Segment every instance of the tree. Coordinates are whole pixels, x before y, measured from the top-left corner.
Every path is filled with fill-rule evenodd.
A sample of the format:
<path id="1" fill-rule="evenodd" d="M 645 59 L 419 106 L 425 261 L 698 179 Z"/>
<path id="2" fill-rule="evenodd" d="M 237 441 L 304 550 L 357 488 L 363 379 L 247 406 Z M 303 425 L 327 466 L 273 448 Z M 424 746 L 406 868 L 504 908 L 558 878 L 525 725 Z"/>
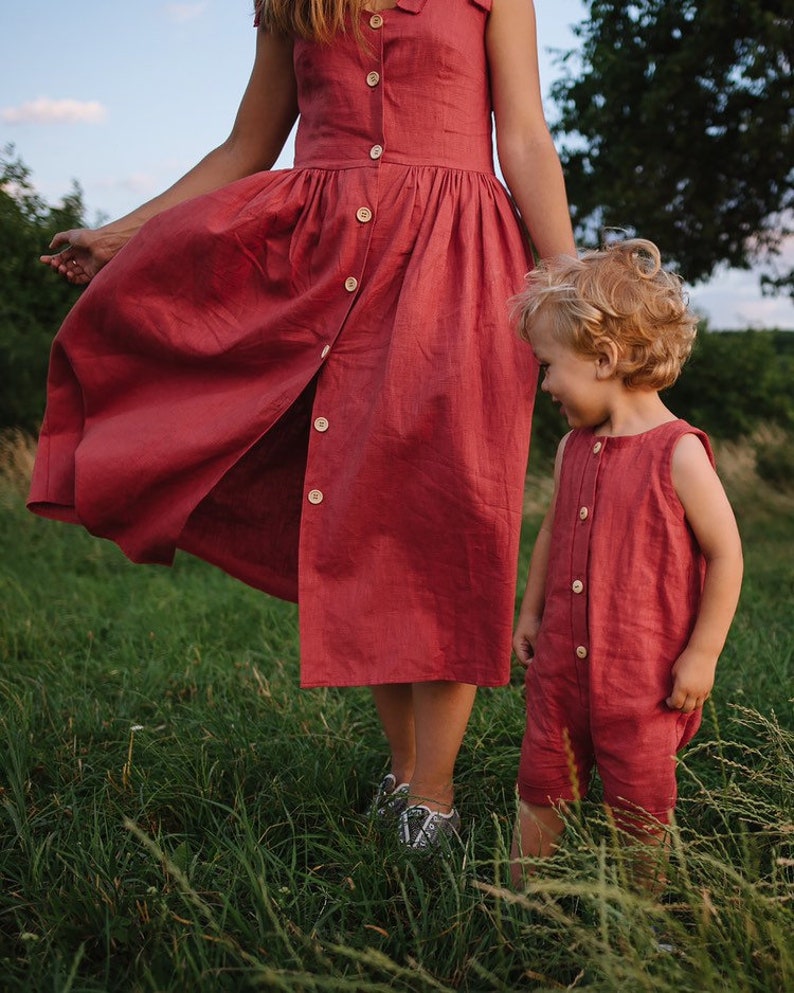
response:
<path id="1" fill-rule="evenodd" d="M 39 263 L 38 259 L 56 231 L 82 225 L 84 214 L 81 191 L 76 185 L 58 208 L 48 207 L 35 193 L 30 181 L 30 172 L 16 156 L 12 145 L 0 150 L 0 385 L 0 428 L 17 427 L 35 432 L 43 414 L 49 349 L 53 337 L 66 313 L 80 293 Z"/>
<path id="2" fill-rule="evenodd" d="M 590 0 L 588 20 L 575 29 L 582 50 L 564 55 L 565 74 L 551 90 L 560 112 L 553 131 L 558 135 L 578 234 L 585 244 L 600 240 L 605 228 L 618 228 L 655 240 L 690 283 L 707 279 L 720 263 L 744 269 L 759 261 L 773 262 L 790 231 L 794 196 L 794 133 L 791 40 L 794 35 L 794 0 L 637 0 L 628 4 L 604 0 Z M 794 293 L 793 272 L 766 276 L 766 291 Z"/>

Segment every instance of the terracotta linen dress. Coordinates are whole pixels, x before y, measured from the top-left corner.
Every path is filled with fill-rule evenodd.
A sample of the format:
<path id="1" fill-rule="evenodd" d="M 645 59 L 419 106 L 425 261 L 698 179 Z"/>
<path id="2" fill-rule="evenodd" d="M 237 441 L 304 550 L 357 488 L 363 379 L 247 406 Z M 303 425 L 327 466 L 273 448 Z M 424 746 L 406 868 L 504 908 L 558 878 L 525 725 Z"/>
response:
<path id="1" fill-rule="evenodd" d="M 706 435 L 678 419 L 636 436 L 596 437 L 591 429 L 573 430 L 565 445 L 555 512 L 542 625 L 526 678 L 527 722 L 517 782 L 522 800 L 540 806 L 585 796 L 594 763 L 604 786 L 604 800 L 620 812 L 643 811 L 665 823 L 676 802 L 675 753 L 691 739 L 700 725 L 701 711 L 681 715 L 664 704 L 672 689 L 671 668 L 688 641 L 697 616 L 704 575 L 704 562 L 670 478 L 673 449 L 684 434 L 697 434 L 714 462 Z"/>
<path id="2" fill-rule="evenodd" d="M 54 340 L 48 384 L 48 401 L 29 500 L 33 512 L 82 525 L 115 542 L 133 561 L 169 564 L 177 547 L 201 556 L 254 587 L 299 603 L 302 685 L 355 685 L 443 679 L 498 686 L 508 679 L 517 549 L 536 370 L 531 352 L 510 327 L 508 302 L 532 262 L 512 201 L 494 174 L 485 34 L 490 0 L 400 0 L 396 8 L 362 16 L 363 49 L 349 32 L 328 46 L 296 40 L 294 54 L 300 112 L 294 169 L 260 173 L 173 208 L 148 222 L 89 285 Z"/>

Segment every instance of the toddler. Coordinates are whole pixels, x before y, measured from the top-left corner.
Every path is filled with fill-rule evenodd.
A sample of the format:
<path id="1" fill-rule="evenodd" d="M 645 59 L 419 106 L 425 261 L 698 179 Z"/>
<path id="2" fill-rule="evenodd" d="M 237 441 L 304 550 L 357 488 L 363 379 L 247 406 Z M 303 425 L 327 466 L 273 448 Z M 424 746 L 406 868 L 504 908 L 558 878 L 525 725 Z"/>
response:
<path id="1" fill-rule="evenodd" d="M 677 277 L 663 270 L 656 245 L 636 238 L 575 258 L 543 264 L 528 275 L 526 289 L 515 301 L 521 335 L 529 341 L 542 369 L 542 389 L 551 395 L 572 429 L 560 442 L 555 465 L 553 498 L 535 545 L 514 638 L 514 651 L 525 666 L 527 718 L 518 778 L 520 805 L 512 852 L 513 882 L 524 880 L 523 856 L 548 857 L 559 843 L 566 806 L 586 793 L 593 767 L 601 774 L 605 803 L 623 832 L 646 843 L 661 843 L 676 801 L 675 754 L 696 732 L 738 599 L 742 573 L 742 551 L 735 519 L 715 469 L 707 436 L 667 410 L 658 392 L 674 383 L 691 349 L 697 326 Z"/>

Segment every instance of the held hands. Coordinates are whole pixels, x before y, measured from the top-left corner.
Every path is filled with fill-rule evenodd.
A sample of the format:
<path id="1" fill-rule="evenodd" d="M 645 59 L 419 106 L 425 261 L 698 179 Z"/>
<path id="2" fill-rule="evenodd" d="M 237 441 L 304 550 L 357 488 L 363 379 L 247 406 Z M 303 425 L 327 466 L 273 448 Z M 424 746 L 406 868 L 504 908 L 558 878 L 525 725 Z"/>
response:
<path id="1" fill-rule="evenodd" d="M 74 229 L 57 233 L 53 238 L 49 247 L 53 249 L 60 249 L 56 253 L 40 256 L 40 261 L 65 278 L 72 284 L 78 286 L 86 285 L 129 239 L 125 236 L 108 232 L 100 228 L 95 230 L 87 229 Z"/>
<path id="2" fill-rule="evenodd" d="M 709 696 L 713 686 L 717 659 L 691 649 L 686 649 L 679 657 L 672 668 L 673 686 L 670 696 L 665 700 L 668 708 L 685 713 L 689 713 L 701 708 Z"/>

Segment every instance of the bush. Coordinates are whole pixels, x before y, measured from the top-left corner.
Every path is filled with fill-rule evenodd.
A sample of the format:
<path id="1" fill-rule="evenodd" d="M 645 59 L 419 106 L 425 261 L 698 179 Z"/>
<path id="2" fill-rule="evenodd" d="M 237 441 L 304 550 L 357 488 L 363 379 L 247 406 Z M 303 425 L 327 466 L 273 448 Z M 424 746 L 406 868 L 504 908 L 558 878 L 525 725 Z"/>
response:
<path id="1" fill-rule="evenodd" d="M 763 439 L 756 444 L 756 470 L 760 478 L 777 489 L 784 490 L 794 487 L 794 446 L 790 437 L 782 433 L 773 433 L 769 435 L 765 433 Z"/>
<path id="2" fill-rule="evenodd" d="M 794 366 L 789 345 L 794 342 L 792 333 L 774 331 L 714 332 L 702 327 L 689 361 L 677 383 L 663 395 L 666 404 L 677 414 L 719 439 L 734 440 L 750 434 L 762 422 L 788 427 L 794 424 L 794 407 L 790 387 Z"/>
<path id="3" fill-rule="evenodd" d="M 60 208 L 50 208 L 33 192 L 28 170 L 13 154 L 13 147 L 0 149 L 0 340 L 0 428 L 20 428 L 35 432 L 44 410 L 46 376 L 50 344 L 64 316 L 77 298 L 79 291 L 54 275 L 37 260 L 56 231 L 83 225 L 83 208 L 81 195 L 77 187 Z"/>

